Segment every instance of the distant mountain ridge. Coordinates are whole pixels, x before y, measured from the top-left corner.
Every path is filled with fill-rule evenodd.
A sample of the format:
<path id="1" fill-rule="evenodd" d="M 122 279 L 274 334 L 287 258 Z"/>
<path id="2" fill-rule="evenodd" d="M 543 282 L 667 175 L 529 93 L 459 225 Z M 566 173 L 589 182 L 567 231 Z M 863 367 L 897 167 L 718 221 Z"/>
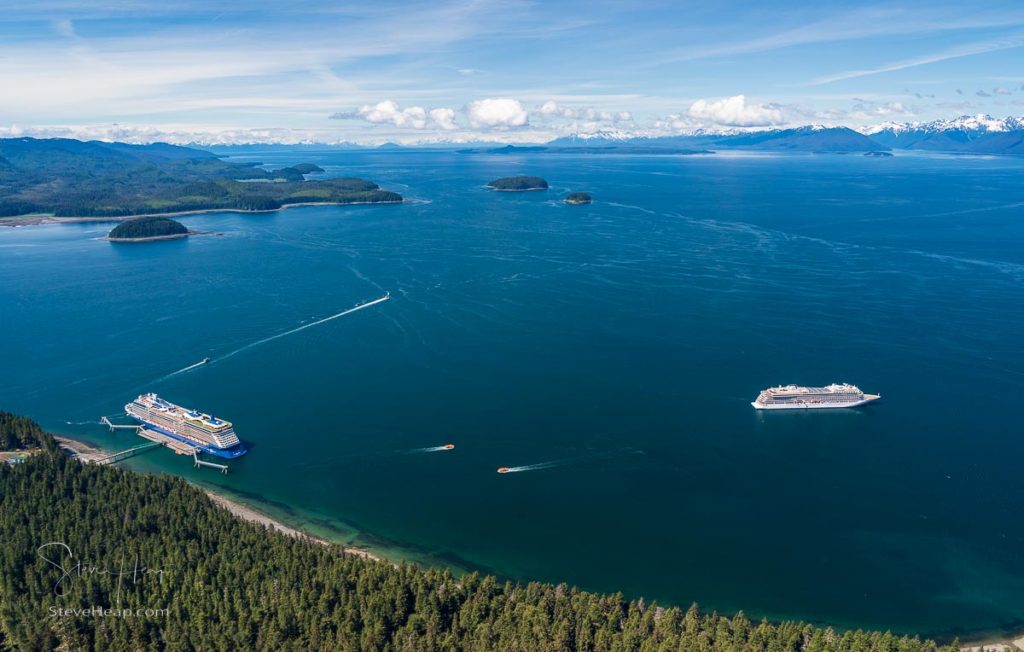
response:
<path id="1" fill-rule="evenodd" d="M 865 152 L 888 148 L 857 131 L 844 127 L 828 127 L 813 125 L 795 128 L 748 131 L 730 130 L 719 132 L 701 130 L 692 133 L 672 136 L 622 138 L 618 132 L 599 132 L 595 134 L 578 134 L 553 140 L 547 145 L 558 147 L 605 147 L 609 146 L 654 148 L 725 149 L 820 152 Z"/>
<path id="2" fill-rule="evenodd" d="M 862 133 L 882 145 L 895 149 L 902 149 L 1000 155 L 1024 155 L 1024 116 L 996 119 L 984 113 L 972 116 L 965 115 L 949 120 L 938 120 L 927 122 L 888 122 L 863 129 Z"/>
<path id="3" fill-rule="evenodd" d="M 995 118 L 985 114 L 922 122 L 887 122 L 859 129 L 813 125 L 784 129 L 774 128 L 755 130 L 696 130 L 690 133 L 667 136 L 635 136 L 627 132 L 614 130 L 572 134 L 546 143 L 549 147 L 572 148 L 637 148 L 652 149 L 687 148 L 694 149 L 835 152 L 865 152 L 895 149 L 939 151 L 999 155 L 1024 155 L 1024 117 Z"/>

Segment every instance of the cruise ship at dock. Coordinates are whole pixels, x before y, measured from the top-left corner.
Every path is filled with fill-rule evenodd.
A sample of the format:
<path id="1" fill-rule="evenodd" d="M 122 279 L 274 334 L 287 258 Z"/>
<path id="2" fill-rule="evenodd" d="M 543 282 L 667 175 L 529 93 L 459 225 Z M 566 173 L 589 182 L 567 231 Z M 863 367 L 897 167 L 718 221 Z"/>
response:
<path id="1" fill-rule="evenodd" d="M 185 408 L 160 398 L 154 392 L 139 396 L 131 402 L 125 405 L 127 415 L 139 422 L 145 427 L 156 431 L 203 451 L 222 458 L 233 459 L 244 455 L 247 451 L 235 432 L 232 423 L 195 410 Z"/>
<path id="2" fill-rule="evenodd" d="M 863 393 L 857 386 L 845 383 L 839 384 L 834 383 L 824 387 L 807 387 L 792 385 L 774 387 L 763 390 L 751 404 L 755 409 L 803 409 L 844 408 L 860 406 L 880 398 L 880 395 Z"/>

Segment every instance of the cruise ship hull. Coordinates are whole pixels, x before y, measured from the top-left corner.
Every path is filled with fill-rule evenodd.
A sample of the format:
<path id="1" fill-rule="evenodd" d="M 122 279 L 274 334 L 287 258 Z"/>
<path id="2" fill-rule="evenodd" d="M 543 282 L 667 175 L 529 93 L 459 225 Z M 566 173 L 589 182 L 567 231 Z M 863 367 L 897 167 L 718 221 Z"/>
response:
<path id="1" fill-rule="evenodd" d="M 215 456 L 227 459 L 235 459 L 247 453 L 247 449 L 241 444 L 225 449 L 223 449 L 201 443 L 180 435 L 166 428 L 157 425 L 135 415 L 129 413 L 128 416 L 137 421 L 146 428 L 163 434 L 197 449 Z"/>
<path id="2" fill-rule="evenodd" d="M 826 402 L 794 401 L 783 403 L 776 403 L 766 404 L 755 401 L 750 404 L 756 409 L 763 410 L 783 410 L 806 409 L 827 409 L 850 408 L 861 406 L 879 399 L 881 396 L 875 395 L 865 394 L 861 400 L 846 402 Z"/>

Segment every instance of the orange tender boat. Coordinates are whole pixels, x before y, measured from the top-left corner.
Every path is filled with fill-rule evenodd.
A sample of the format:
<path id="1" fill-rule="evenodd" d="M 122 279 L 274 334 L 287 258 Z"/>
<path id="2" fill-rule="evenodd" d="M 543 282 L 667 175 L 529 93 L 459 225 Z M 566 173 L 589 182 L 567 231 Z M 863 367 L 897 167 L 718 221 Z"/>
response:
<path id="1" fill-rule="evenodd" d="M 507 473 L 511 470 L 507 467 L 501 467 L 497 469 L 497 473 L 502 474 Z"/>

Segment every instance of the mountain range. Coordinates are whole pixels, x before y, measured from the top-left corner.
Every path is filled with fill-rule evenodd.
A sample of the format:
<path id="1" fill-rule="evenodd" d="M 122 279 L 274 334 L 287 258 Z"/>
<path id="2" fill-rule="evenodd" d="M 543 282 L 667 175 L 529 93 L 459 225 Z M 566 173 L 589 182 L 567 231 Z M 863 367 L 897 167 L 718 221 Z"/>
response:
<path id="1" fill-rule="evenodd" d="M 777 150 L 825 152 L 862 152 L 906 149 L 994 155 L 1024 155 L 1024 117 L 995 118 L 982 114 L 927 122 L 888 122 L 856 130 L 844 127 L 807 126 L 795 128 L 746 131 L 736 130 L 714 131 L 700 130 L 684 135 L 655 137 L 633 137 L 626 133 L 613 131 L 579 134 L 550 141 L 547 145 L 561 147 L 660 147 L 704 149 Z"/>
<path id="2" fill-rule="evenodd" d="M 634 148 L 678 148 L 728 150 L 761 150 L 827 152 L 863 152 L 907 149 L 995 155 L 1024 155 L 1024 117 L 993 118 L 987 114 L 926 122 L 885 123 L 857 130 L 844 127 L 809 126 L 782 129 L 709 131 L 699 130 L 688 134 L 654 137 L 636 137 L 622 131 L 609 131 L 580 134 L 559 138 L 546 144 L 551 147 L 568 148 L 618 148 L 625 151 Z"/>
<path id="3" fill-rule="evenodd" d="M 1012 117 L 998 119 L 983 115 L 963 116 L 950 120 L 939 120 L 928 122 L 885 123 L 864 129 L 862 133 L 879 144 L 894 149 L 944 151 L 979 154 L 1014 155 L 1024 155 L 1024 117 Z"/>

